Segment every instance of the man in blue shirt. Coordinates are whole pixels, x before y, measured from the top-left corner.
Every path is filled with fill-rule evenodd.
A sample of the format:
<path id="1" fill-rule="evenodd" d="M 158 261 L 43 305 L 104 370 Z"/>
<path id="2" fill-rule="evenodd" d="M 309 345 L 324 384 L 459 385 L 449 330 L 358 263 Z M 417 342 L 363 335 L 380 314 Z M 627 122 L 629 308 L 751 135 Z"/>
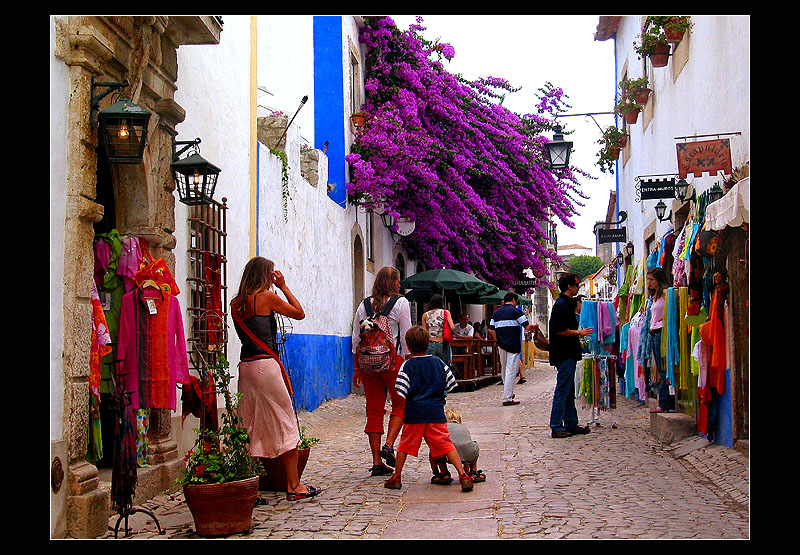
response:
<path id="1" fill-rule="evenodd" d="M 510 292 L 504 296 L 503 303 L 494 313 L 490 320 L 489 329 L 494 331 L 497 342 L 501 371 L 504 387 L 502 403 L 504 407 L 520 404 L 514 398 L 513 390 L 516 376 L 518 371 L 522 347 L 521 335 L 521 328 L 531 330 L 535 327 L 529 323 L 524 313 L 517 307 L 518 301 L 517 294 Z"/>

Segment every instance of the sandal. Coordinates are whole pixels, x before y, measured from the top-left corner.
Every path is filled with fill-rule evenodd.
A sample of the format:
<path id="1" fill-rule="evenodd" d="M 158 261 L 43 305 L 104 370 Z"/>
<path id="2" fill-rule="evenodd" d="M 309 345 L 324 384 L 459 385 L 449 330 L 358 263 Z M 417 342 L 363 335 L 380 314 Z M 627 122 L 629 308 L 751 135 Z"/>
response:
<path id="1" fill-rule="evenodd" d="M 467 492 L 472 491 L 473 487 L 473 482 L 471 478 L 466 474 L 462 474 L 459 479 L 461 486 L 462 492 Z"/>
<path id="2" fill-rule="evenodd" d="M 471 471 L 469 474 L 470 477 L 474 483 L 486 482 L 486 477 L 482 470 L 477 470 L 475 471 Z"/>
<path id="3" fill-rule="evenodd" d="M 382 476 L 389 475 L 393 473 L 393 468 L 387 467 L 384 463 L 379 465 L 375 465 L 370 468 L 371 476 Z"/>
<path id="4" fill-rule="evenodd" d="M 396 460 L 394 454 L 394 449 L 388 446 L 388 444 L 384 444 L 380 451 L 380 457 L 386 461 L 386 465 L 392 466 L 396 466 Z"/>
<path id="5" fill-rule="evenodd" d="M 394 476 L 394 475 L 384 482 L 384 487 L 390 489 L 401 489 L 402 485 L 400 476 Z"/>
<path id="6" fill-rule="evenodd" d="M 431 484 L 444 485 L 448 485 L 452 483 L 453 479 L 449 471 L 446 471 L 442 473 L 436 473 L 431 479 Z"/>
<path id="7" fill-rule="evenodd" d="M 286 497 L 287 501 L 294 501 L 302 499 L 309 498 L 313 497 L 319 494 L 322 490 L 313 486 L 307 485 L 307 492 L 287 492 Z"/>

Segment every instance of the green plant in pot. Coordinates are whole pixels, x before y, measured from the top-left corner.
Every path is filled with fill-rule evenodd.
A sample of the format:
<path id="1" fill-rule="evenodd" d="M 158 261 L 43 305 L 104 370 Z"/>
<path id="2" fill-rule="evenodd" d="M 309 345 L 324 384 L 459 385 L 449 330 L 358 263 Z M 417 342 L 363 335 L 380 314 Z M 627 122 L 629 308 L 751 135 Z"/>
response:
<path id="1" fill-rule="evenodd" d="M 618 158 L 620 149 L 624 147 L 628 139 L 628 134 L 624 129 L 620 129 L 615 126 L 610 126 L 603 131 L 602 137 L 596 142 L 602 146 L 598 154 L 598 160 L 597 164 L 602 172 L 614 174 L 614 163 Z"/>
<path id="2" fill-rule="evenodd" d="M 641 110 L 641 106 L 627 99 L 623 99 L 614 107 L 614 112 L 624 117 L 627 123 L 632 124 L 637 123 L 638 115 Z"/>
<path id="3" fill-rule="evenodd" d="M 693 24 L 689 16 L 649 16 L 650 24 L 661 27 L 664 32 L 666 40 L 671 43 L 676 43 L 681 41 L 685 33 Z"/>
<path id="4" fill-rule="evenodd" d="M 651 91 L 648 78 L 646 76 L 634 79 L 625 79 L 621 81 L 618 86 L 621 94 L 621 98 L 628 100 L 640 105 L 646 104 L 649 95 Z"/>
<path id="5" fill-rule="evenodd" d="M 648 16 L 646 19 L 639 35 L 639 41 L 634 41 L 633 45 L 635 50 L 641 59 L 647 56 L 650 58 L 651 62 L 654 67 L 663 67 L 667 65 L 670 52 L 670 45 L 667 39 L 663 27 L 652 22 L 652 16 Z"/>
<path id="6" fill-rule="evenodd" d="M 259 482 L 259 489 L 263 490 L 278 491 L 287 491 L 287 479 L 284 464 L 280 458 L 269 459 L 264 458 L 260 460 L 264 470 L 261 474 Z M 298 476 L 301 477 L 309 459 L 311 446 L 321 441 L 315 437 L 310 437 L 306 435 L 306 426 L 299 426 L 300 440 L 297 447 L 297 454 Z"/>
<path id="7" fill-rule="evenodd" d="M 208 369 L 216 392 L 224 392 L 226 409 L 221 416 L 222 424 L 217 430 L 211 429 L 198 430 L 198 436 L 194 446 L 184 458 L 186 464 L 183 474 L 177 481 L 183 486 L 184 496 L 194 519 L 197 532 L 202 535 L 217 536 L 246 531 L 250 528 L 253 510 L 258 494 L 258 476 L 263 470 L 259 461 L 250 456 L 248 450 L 249 436 L 238 414 L 239 393 L 231 394 L 228 389 L 231 379 L 228 362 L 223 353 L 218 353 L 216 362 Z"/>

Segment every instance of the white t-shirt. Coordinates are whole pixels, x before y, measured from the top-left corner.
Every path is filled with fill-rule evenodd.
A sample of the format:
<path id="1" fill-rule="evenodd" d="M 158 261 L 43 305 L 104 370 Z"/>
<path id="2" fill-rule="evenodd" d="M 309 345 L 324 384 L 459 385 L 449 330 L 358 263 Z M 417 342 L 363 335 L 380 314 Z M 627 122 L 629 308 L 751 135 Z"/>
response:
<path id="1" fill-rule="evenodd" d="M 472 325 L 468 323 L 465 328 L 462 328 L 460 323 L 456 323 L 454 331 L 454 334 L 459 337 L 473 337 L 474 333 L 474 329 Z"/>

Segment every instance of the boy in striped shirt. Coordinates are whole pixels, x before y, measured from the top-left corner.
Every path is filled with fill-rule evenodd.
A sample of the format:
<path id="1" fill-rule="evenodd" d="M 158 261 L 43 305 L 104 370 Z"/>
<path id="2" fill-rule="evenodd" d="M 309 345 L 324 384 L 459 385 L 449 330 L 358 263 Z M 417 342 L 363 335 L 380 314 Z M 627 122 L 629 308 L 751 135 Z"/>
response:
<path id="1" fill-rule="evenodd" d="M 384 483 L 384 487 L 392 489 L 400 489 L 402 468 L 408 455 L 416 457 L 423 438 L 430 449 L 430 455 L 434 458 L 446 457 L 458 472 L 462 491 L 466 492 L 473 490 L 473 483 L 470 477 L 465 473 L 455 446 L 450 439 L 444 409 L 446 393 L 456 387 L 456 381 L 449 367 L 435 355 L 426 355 L 429 338 L 428 331 L 421 326 L 412 326 L 406 334 L 406 342 L 412 357 L 404 362 L 399 371 L 395 385 L 398 394 L 406 399 L 402 436 L 398 446 L 394 474 Z"/>

